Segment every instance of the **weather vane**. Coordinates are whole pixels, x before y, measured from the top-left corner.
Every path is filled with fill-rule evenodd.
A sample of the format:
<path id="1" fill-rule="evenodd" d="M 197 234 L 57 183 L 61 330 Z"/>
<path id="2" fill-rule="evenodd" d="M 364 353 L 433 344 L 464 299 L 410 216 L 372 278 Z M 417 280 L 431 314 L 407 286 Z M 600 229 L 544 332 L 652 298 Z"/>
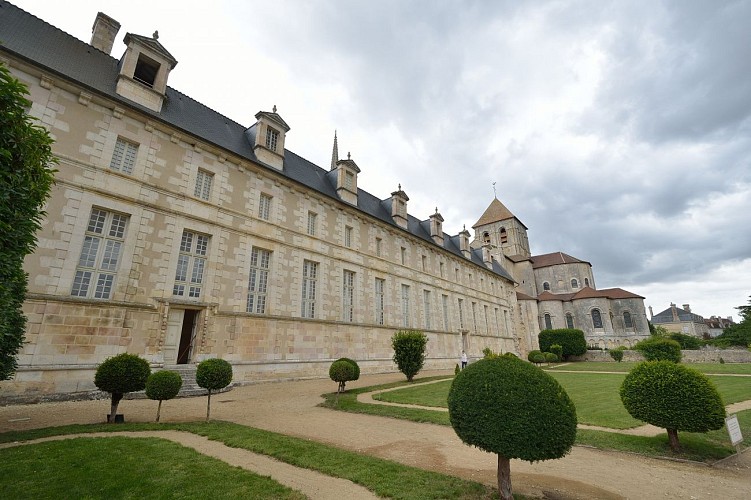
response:
<path id="1" fill-rule="evenodd" d="M 492 182 L 492 185 L 494 193 L 494 198 L 497 198 L 496 188 L 495 185 L 496 187 L 496 182 L 494 182 L 496 181 Z"/>

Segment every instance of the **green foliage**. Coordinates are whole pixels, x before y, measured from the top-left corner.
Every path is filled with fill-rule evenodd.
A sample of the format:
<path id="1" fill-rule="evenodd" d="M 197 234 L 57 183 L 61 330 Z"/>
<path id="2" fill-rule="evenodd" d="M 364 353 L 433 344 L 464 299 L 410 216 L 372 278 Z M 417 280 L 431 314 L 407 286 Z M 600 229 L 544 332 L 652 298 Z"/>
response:
<path id="1" fill-rule="evenodd" d="M 561 359 L 564 360 L 571 356 L 577 356 L 585 354 L 587 349 L 587 345 L 583 331 L 576 329 L 555 329 L 551 330 L 544 330 L 539 333 L 539 342 L 540 350 L 546 352 L 550 352 L 552 345 L 560 345 L 562 349 L 562 355 Z"/>
<path id="2" fill-rule="evenodd" d="M 422 332 L 417 330 L 401 330 L 393 334 L 391 339 L 394 352 L 393 359 L 399 369 L 407 378 L 407 380 L 411 382 L 416 374 L 421 370 L 424 364 L 426 345 L 428 341 L 427 336 Z"/>
<path id="3" fill-rule="evenodd" d="M 344 357 L 339 359 L 340 360 L 350 363 L 352 366 L 354 371 L 352 377 L 349 381 L 355 381 L 359 379 L 360 375 L 360 368 L 357 362 L 349 358 Z"/>
<path id="4" fill-rule="evenodd" d="M 483 359 L 469 366 L 454 378 L 448 397 L 448 405 L 451 424 L 462 441 L 486 451 L 507 457 L 533 461 L 559 458 L 567 454 L 575 440 L 577 420 L 574 405 L 560 384 L 542 370 L 515 358 L 502 356 L 494 359 Z"/>
<path id="5" fill-rule="evenodd" d="M 228 386 L 232 380 L 232 367 L 230 363 L 225 360 L 217 358 L 210 358 L 198 364 L 196 374 L 196 383 L 201 387 L 208 390 L 209 392 L 222 389 Z"/>
<path id="6" fill-rule="evenodd" d="M 689 335 L 681 333 L 675 332 L 670 332 L 667 336 L 668 339 L 674 340 L 679 343 L 681 349 L 690 350 L 698 350 L 703 344 L 702 340 L 696 337 Z"/>
<path id="7" fill-rule="evenodd" d="M 545 352 L 547 353 L 542 353 L 544 354 L 545 362 L 549 363 L 553 363 L 557 362 L 559 358 L 558 357 L 555 353 L 549 352 Z"/>
<path id="8" fill-rule="evenodd" d="M 40 228 L 45 213 L 43 209 L 53 183 L 55 170 L 51 167 L 56 161 L 52 154 L 51 146 L 53 141 L 45 129 L 33 123 L 26 110 L 31 103 L 25 97 L 28 93 L 27 87 L 14 78 L 6 67 L 0 63 L 0 380 L 6 380 L 12 377 L 17 367 L 16 355 L 23 344 L 26 321 L 22 308 L 27 288 L 27 276 L 23 269 L 23 262 L 26 255 L 32 253 L 37 243 L 36 233 Z"/>
<path id="9" fill-rule="evenodd" d="M 721 364 L 725 364 L 725 362 L 723 358 L 721 356 L 719 359 L 719 363 Z"/>
<path id="10" fill-rule="evenodd" d="M 532 350 L 528 353 L 527 357 L 528 361 L 535 363 L 534 359 L 535 358 L 539 355 L 542 354 L 542 351 L 538 350 Z"/>
<path id="11" fill-rule="evenodd" d="M 563 360 L 563 349 L 561 345 L 557 344 L 550 345 L 549 352 L 556 354 L 558 360 Z"/>
<path id="12" fill-rule="evenodd" d="M 702 432 L 718 429 L 723 426 L 726 413 L 722 399 L 717 389 L 707 377 L 698 371 L 670 361 L 655 361 L 640 363 L 626 376 L 620 389 L 620 396 L 626 410 L 635 418 L 668 430 L 668 434 L 674 436 L 675 443 L 677 449 L 677 431 Z"/>
<path id="13" fill-rule="evenodd" d="M 663 337 L 668 337 L 671 333 L 667 328 L 661 325 L 652 325 L 650 329 L 650 332 L 652 336 Z"/>
<path id="14" fill-rule="evenodd" d="M 338 392 L 344 392 L 344 388 L 347 381 L 355 380 L 355 366 L 346 359 L 339 359 L 332 363 L 329 370 L 329 376 L 331 380 L 338 383 Z"/>
<path id="15" fill-rule="evenodd" d="M 145 394 L 149 399 L 161 401 L 172 399 L 177 396 L 182 385 L 182 378 L 179 373 L 167 370 L 163 370 L 151 374 L 146 381 L 145 390 Z"/>
<path id="16" fill-rule="evenodd" d="M 503 356 L 508 357 L 519 359 L 517 355 L 511 352 L 507 352 L 503 354 Z"/>
<path id="17" fill-rule="evenodd" d="M 738 346 L 751 348 L 751 297 L 749 297 L 749 304 L 736 307 L 738 310 L 742 321 L 725 329 L 722 334 L 711 341 L 711 344 L 721 348 L 725 348 Z"/>
<path id="18" fill-rule="evenodd" d="M 671 361 L 675 363 L 679 363 L 681 359 L 681 346 L 677 341 L 660 337 L 651 337 L 637 343 L 633 348 L 641 353 L 647 361 Z"/>
<path id="19" fill-rule="evenodd" d="M 494 352 L 493 350 L 488 347 L 487 347 L 482 350 L 484 360 L 485 359 L 490 359 L 502 356 L 504 354 Z"/>
<path id="20" fill-rule="evenodd" d="M 94 381 L 96 386 L 102 391 L 111 393 L 111 401 L 110 422 L 114 422 L 118 406 L 125 393 L 139 391 L 144 389 L 151 370 L 147 361 L 134 354 L 122 353 L 106 360 L 97 367 Z"/>
<path id="21" fill-rule="evenodd" d="M 623 360 L 625 348 L 622 346 L 617 348 L 616 348 L 609 351 L 609 355 L 610 355 L 612 359 L 620 363 Z"/>
<path id="22" fill-rule="evenodd" d="M 454 373 L 455 375 L 459 373 L 461 370 L 461 369 L 459 365 L 460 364 L 456 364 L 455 366 Z"/>

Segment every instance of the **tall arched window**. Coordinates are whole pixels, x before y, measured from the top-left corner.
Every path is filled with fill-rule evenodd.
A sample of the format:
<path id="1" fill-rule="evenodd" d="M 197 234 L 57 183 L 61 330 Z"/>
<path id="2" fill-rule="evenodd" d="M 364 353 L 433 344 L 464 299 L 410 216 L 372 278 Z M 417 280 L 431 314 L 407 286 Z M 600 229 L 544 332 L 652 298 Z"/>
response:
<path id="1" fill-rule="evenodd" d="M 623 315 L 624 324 L 625 328 L 633 328 L 633 324 L 631 316 L 629 312 L 624 312 Z"/>
<path id="2" fill-rule="evenodd" d="M 572 329 L 574 328 L 574 324 L 573 317 L 571 313 L 567 313 L 565 316 L 567 328 Z"/>
<path id="3" fill-rule="evenodd" d="M 546 291 L 550 291 L 550 283 L 546 281 L 547 282 L 543 282 L 543 290 Z"/>
<path id="4" fill-rule="evenodd" d="M 585 278 L 584 280 L 584 284 L 586 287 L 590 287 L 588 278 Z"/>
<path id="5" fill-rule="evenodd" d="M 552 328 L 552 322 L 550 314 L 546 313 L 544 316 L 545 328 L 549 330 L 553 329 Z"/>
<path id="6" fill-rule="evenodd" d="M 574 288 L 578 288 L 579 286 L 578 281 L 576 278 L 572 278 L 571 281 L 571 287 Z"/>
<path id="7" fill-rule="evenodd" d="M 599 310 L 594 308 L 591 312 L 592 320 L 593 324 L 593 328 L 598 329 L 602 329 L 603 327 L 601 315 Z"/>
<path id="8" fill-rule="evenodd" d="M 503 227 L 502 227 L 499 232 L 500 236 L 501 244 L 503 244 L 507 243 L 507 232 L 505 228 Z"/>

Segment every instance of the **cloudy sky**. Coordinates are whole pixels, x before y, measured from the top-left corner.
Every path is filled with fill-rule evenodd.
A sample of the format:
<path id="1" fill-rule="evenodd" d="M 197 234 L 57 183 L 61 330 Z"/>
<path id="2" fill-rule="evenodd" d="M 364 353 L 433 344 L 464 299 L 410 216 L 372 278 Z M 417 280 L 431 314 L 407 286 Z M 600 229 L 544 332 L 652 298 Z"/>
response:
<path id="1" fill-rule="evenodd" d="M 384 199 L 400 184 L 410 198 L 409 213 L 425 220 L 437 207 L 445 219 L 444 228 L 453 234 L 475 223 L 493 198 L 493 182 L 499 198 L 528 228 L 533 254 L 561 251 L 593 263 L 598 288 L 621 287 L 644 296 L 656 313 L 673 303 L 688 303 L 698 315 L 738 316 L 735 306 L 747 303 L 751 287 L 751 1 L 482 1 L 310 0 L 180 1 L 14 0 L 19 6 L 87 43 L 96 12 L 101 10 L 122 23 L 112 56 L 121 57 L 125 32 L 149 35 L 159 29 L 159 40 L 180 62 L 170 76 L 171 86 L 242 124 L 251 126 L 256 112 L 276 107 L 291 128 L 285 146 L 326 169 L 329 165 L 334 131 L 338 131 L 340 157 L 349 152 L 362 170 L 358 186 Z"/>

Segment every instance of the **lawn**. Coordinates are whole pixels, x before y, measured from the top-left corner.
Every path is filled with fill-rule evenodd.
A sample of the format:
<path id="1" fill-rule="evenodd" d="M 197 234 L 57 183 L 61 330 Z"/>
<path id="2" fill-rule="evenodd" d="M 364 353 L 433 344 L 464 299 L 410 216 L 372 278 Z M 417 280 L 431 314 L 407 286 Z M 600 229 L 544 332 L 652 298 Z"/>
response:
<path id="1" fill-rule="evenodd" d="M 203 455 L 162 440 L 111 437 L 94 440 L 85 439 L 52 443 L 42 443 L 24 447 L 3 450 L 0 468 L 0 490 L 6 498 L 264 498 L 249 490 L 235 491 L 235 483 L 254 482 L 253 478 L 242 470 L 237 482 L 222 472 L 216 480 L 206 479 L 201 474 Z M 352 481 L 372 491 L 378 496 L 399 499 L 487 499 L 493 496 L 494 489 L 479 483 L 420 469 L 306 440 L 225 422 L 181 424 L 160 424 L 84 425 L 46 428 L 22 432 L 0 433 L 0 442 L 22 441 L 49 436 L 75 433 L 147 430 L 181 430 L 204 436 L 227 445 L 270 456 L 286 463 Z M 60 481 L 61 485 L 41 484 L 31 493 L 8 493 L 20 476 L 29 477 L 31 482 L 50 483 Z M 181 494 L 180 484 L 169 485 L 169 475 L 185 476 L 185 482 L 196 482 L 197 493 Z M 168 487 L 151 491 L 134 490 L 136 484 L 150 477 L 168 483 Z M 222 462 L 207 458 L 206 464 L 217 470 L 235 470 Z M 108 491 L 98 490 L 101 471 L 107 471 Z M 110 441 L 121 447 L 113 453 L 106 452 Z M 175 450 L 184 450 L 184 456 L 194 461 L 188 463 Z M 72 482 L 88 491 L 72 490 Z M 280 494 L 272 498 L 287 498 L 284 490 L 278 490 Z"/>
<path id="2" fill-rule="evenodd" d="M 637 365 L 637 362 L 596 362 L 587 361 L 583 362 L 575 362 L 557 365 L 543 366 L 546 371 L 600 371 L 627 372 Z M 685 366 L 695 369 L 706 374 L 712 373 L 721 374 L 736 374 L 751 375 L 751 363 L 684 363 Z"/>

